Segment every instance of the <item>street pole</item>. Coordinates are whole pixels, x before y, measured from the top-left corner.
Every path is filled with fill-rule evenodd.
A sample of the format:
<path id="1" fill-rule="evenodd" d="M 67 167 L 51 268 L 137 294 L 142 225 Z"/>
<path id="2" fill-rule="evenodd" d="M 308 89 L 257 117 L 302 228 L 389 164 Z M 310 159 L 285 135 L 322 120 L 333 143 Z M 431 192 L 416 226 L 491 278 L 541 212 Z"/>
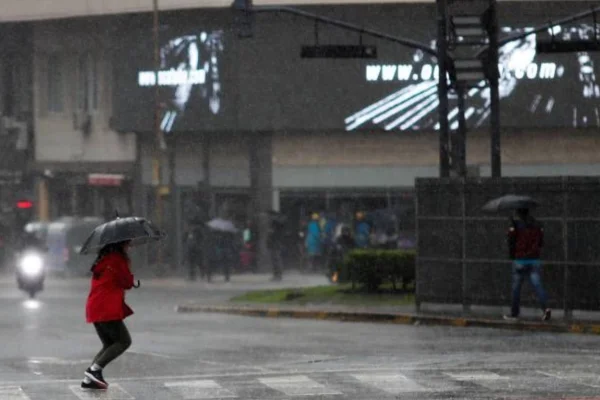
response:
<path id="1" fill-rule="evenodd" d="M 162 151 L 164 147 L 164 139 L 162 135 L 162 130 L 160 124 L 160 89 L 159 82 L 160 60 L 159 27 L 159 17 L 158 0 L 153 0 L 153 30 L 154 52 L 155 91 L 154 92 L 154 125 L 155 141 L 154 156 L 153 175 L 156 193 L 155 204 L 155 219 L 158 226 L 163 226 L 162 199 L 161 187 L 162 185 Z M 157 254 L 157 267 L 162 270 L 163 253 L 162 255 L 162 248 L 159 244 Z"/>
<path id="2" fill-rule="evenodd" d="M 457 104 L 459 112 L 458 115 L 458 130 L 456 133 L 457 145 L 454 154 L 456 160 L 457 172 L 460 178 L 465 178 L 467 174 L 466 159 L 466 145 L 467 127 L 465 115 L 465 87 L 461 84 L 457 84 L 456 88 L 457 98 Z"/>
<path id="3" fill-rule="evenodd" d="M 493 178 L 501 178 L 501 144 L 500 121 L 499 75 L 498 66 L 498 26 L 496 0 L 489 0 L 489 11 L 490 15 L 489 22 L 489 43 L 488 62 L 490 86 L 491 114 L 490 118 L 491 122 L 491 174 Z"/>
<path id="4" fill-rule="evenodd" d="M 438 73 L 439 125 L 440 130 L 439 137 L 440 163 L 440 169 L 439 173 L 441 178 L 449 177 L 450 173 L 449 156 L 449 124 L 448 120 L 449 106 L 448 102 L 447 63 L 447 4 L 446 0 L 437 0 L 438 14 L 437 12 L 438 25 L 437 54 L 439 74 Z"/>

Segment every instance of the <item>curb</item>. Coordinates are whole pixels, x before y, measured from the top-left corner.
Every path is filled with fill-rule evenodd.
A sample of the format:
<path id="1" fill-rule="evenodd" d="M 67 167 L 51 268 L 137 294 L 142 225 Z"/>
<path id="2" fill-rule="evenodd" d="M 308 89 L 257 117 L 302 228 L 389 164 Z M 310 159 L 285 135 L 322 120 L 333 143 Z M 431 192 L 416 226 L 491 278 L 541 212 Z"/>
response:
<path id="1" fill-rule="evenodd" d="M 501 320 L 467 317 L 450 317 L 431 315 L 367 312 L 332 311 L 251 307 L 221 306 L 205 306 L 189 304 L 176 306 L 175 311 L 179 313 L 219 313 L 254 317 L 277 318 L 286 318 L 341 321 L 346 322 L 362 322 L 383 323 L 405 325 L 432 325 L 462 327 L 476 327 L 505 329 L 534 332 L 569 333 L 600 335 L 600 324 L 588 323 L 548 323 L 529 321 L 523 321 L 513 322 Z"/>

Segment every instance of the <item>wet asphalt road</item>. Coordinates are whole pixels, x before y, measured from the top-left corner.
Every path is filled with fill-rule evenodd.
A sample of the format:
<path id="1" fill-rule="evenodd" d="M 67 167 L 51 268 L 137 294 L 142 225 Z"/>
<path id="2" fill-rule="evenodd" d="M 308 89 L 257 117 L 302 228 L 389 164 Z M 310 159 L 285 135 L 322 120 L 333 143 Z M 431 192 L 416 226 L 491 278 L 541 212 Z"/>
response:
<path id="1" fill-rule="evenodd" d="M 142 289 L 129 293 L 128 301 L 137 313 L 127 321 L 134 342 L 130 351 L 105 369 L 105 375 L 112 388 L 100 394 L 86 394 L 77 387 L 85 369 L 100 345 L 92 327 L 84 323 L 83 310 L 88 284 L 86 280 L 51 280 L 37 301 L 29 301 L 15 289 L 12 280 L 0 280 L 0 400 L 45 400 L 110 399 L 119 400 L 250 399 L 276 400 L 301 398 L 322 399 L 519 399 L 600 398 L 600 337 L 575 335 L 515 332 L 502 330 L 367 324 L 285 319 L 278 320 L 214 314 L 178 314 L 173 311 L 178 302 L 202 298 L 208 303 L 216 303 L 240 291 L 269 285 L 260 283 L 261 277 L 238 279 L 227 285 L 221 282 L 211 285 L 170 280 L 162 283 L 143 283 Z M 320 283 L 320 277 L 296 277 L 294 282 Z"/>

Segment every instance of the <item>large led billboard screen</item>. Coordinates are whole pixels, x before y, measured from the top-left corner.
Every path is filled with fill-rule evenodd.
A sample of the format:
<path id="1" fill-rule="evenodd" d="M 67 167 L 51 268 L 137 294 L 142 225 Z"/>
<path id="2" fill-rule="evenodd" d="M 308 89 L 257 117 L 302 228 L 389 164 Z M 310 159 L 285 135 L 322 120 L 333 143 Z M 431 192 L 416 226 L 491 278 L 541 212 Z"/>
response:
<path id="1" fill-rule="evenodd" d="M 425 52 L 335 28 L 282 14 L 259 14 L 254 19 L 253 37 L 243 40 L 237 37 L 232 10 L 197 10 L 184 13 L 170 13 L 163 17 L 160 34 L 160 69 L 158 79 L 160 91 L 160 126 L 165 132 L 240 131 L 347 131 L 390 132 L 438 130 L 437 68 L 435 57 Z M 501 126 L 513 128 L 573 128 L 600 127 L 599 103 L 600 91 L 596 76 L 600 61 L 598 53 L 540 54 L 535 49 L 539 35 L 533 34 L 500 47 L 500 67 Z M 115 53 L 114 123 L 118 130 L 151 132 L 153 128 L 154 92 L 156 85 L 151 20 L 123 29 L 124 39 Z M 415 40 L 435 49 L 436 27 L 435 4 L 409 3 L 394 5 L 349 5 L 310 7 L 311 12 L 377 29 L 386 33 Z M 560 2 L 501 2 L 500 7 L 501 37 L 518 33 L 586 8 L 585 3 L 574 2 L 568 7 Z M 300 47 L 314 43 L 352 45 L 360 41 L 378 47 L 378 59 L 301 59 Z M 482 83 L 467 92 L 466 115 L 469 127 L 483 129 L 489 124 L 490 108 L 489 90 Z M 590 19 L 566 26 L 555 26 L 551 32 L 560 40 L 592 39 L 595 30 Z M 456 98 L 451 94 L 449 119 L 452 129 L 458 125 Z"/>
<path id="2" fill-rule="evenodd" d="M 503 126 L 585 127 L 600 127 L 599 103 L 600 91 L 596 75 L 600 58 L 595 53 L 583 52 L 568 54 L 537 54 L 536 42 L 539 35 L 531 34 L 523 39 L 509 43 L 501 47 L 499 52 L 500 92 Z M 366 93 L 385 91 L 383 96 L 370 96 L 363 108 L 351 112 L 345 119 L 345 129 L 350 131 L 360 129 L 405 130 L 438 129 L 437 66 L 435 58 L 418 50 L 387 63 L 367 63 L 364 67 L 363 83 Z M 471 127 L 480 127 L 490 122 L 490 90 L 482 80 L 466 93 L 466 119 Z M 553 29 L 556 40 L 586 40 L 594 36 L 593 25 L 584 23 L 565 28 L 559 27 Z M 449 115 L 451 127 L 456 128 L 458 124 L 458 109 L 456 103 L 456 95 L 451 94 L 451 107 Z M 521 27 L 505 26 L 500 31 L 506 36 L 531 30 L 532 26 Z"/>

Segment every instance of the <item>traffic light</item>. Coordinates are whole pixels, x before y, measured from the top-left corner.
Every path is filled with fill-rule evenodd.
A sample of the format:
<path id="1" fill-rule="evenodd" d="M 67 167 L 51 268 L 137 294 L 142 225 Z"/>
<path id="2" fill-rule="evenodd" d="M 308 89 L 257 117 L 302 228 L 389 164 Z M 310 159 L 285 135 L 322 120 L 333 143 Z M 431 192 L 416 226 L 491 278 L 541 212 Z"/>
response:
<path id="1" fill-rule="evenodd" d="M 18 232 L 22 232 L 27 224 L 33 220 L 35 212 L 34 207 L 34 202 L 28 199 L 20 199 L 15 202 L 14 207 L 15 211 L 14 214 L 14 221 L 16 225 L 15 227 Z"/>
<path id="2" fill-rule="evenodd" d="M 351 45 L 316 45 L 314 46 L 302 46 L 301 53 L 301 58 L 365 58 L 370 59 L 377 58 L 377 46 Z"/>
<path id="3" fill-rule="evenodd" d="M 491 14 L 492 10 L 489 6 L 483 13 L 474 15 L 459 15 L 450 17 L 450 29 L 451 45 L 455 50 L 460 47 L 470 53 L 473 46 L 484 46 L 490 42 L 491 32 L 493 25 L 491 22 Z M 453 85 L 459 85 L 465 88 L 479 86 L 483 83 L 486 85 L 488 80 L 493 79 L 495 75 L 493 70 L 488 63 L 488 55 L 484 54 L 482 57 L 457 59 L 451 61 L 449 71 Z"/>
<path id="4" fill-rule="evenodd" d="M 449 67 L 449 72 L 452 82 L 460 85 L 464 87 L 472 87 L 480 85 L 481 82 L 485 82 L 486 78 L 485 69 L 482 60 L 477 58 L 471 59 L 459 59 L 451 60 Z"/>
<path id="5" fill-rule="evenodd" d="M 487 43 L 488 39 L 487 33 L 485 26 L 484 15 L 459 15 L 450 17 L 450 26 L 452 35 L 455 41 L 454 45 L 483 45 Z"/>
<path id="6" fill-rule="evenodd" d="M 29 200 L 18 200 L 16 204 L 17 209 L 24 210 L 32 209 L 33 207 L 33 202 Z"/>

